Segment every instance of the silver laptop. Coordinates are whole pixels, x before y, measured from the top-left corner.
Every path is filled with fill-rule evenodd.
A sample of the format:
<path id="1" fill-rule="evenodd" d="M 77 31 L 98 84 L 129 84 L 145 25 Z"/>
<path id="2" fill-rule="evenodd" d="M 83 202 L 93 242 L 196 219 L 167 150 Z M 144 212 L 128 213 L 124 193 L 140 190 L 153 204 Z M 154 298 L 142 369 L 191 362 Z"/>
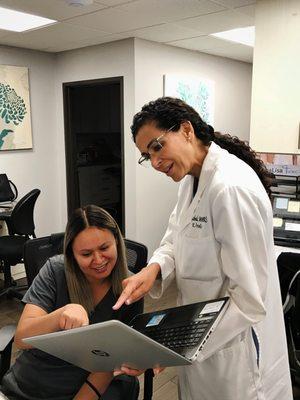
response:
<path id="1" fill-rule="evenodd" d="M 83 327 L 26 338 L 24 342 L 50 354 L 91 372 L 102 371 L 111 371 L 124 365 L 137 369 L 142 369 L 171 366 L 189 365 L 195 360 L 225 311 L 229 303 L 229 297 L 187 305 L 149 313 L 140 314 L 133 318 L 129 326 L 117 320 L 112 320 Z"/>

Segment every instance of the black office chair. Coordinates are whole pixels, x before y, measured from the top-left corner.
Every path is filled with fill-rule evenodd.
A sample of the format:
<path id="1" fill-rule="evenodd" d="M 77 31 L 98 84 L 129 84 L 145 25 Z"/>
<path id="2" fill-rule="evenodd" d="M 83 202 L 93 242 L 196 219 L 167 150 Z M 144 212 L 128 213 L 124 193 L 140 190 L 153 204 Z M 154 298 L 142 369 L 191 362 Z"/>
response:
<path id="1" fill-rule="evenodd" d="M 290 369 L 292 380 L 293 382 L 299 385 L 300 375 L 300 253 L 284 252 L 278 256 L 277 262 L 280 284 L 283 307 L 285 327 L 286 331 Z"/>
<path id="2" fill-rule="evenodd" d="M 38 238 L 27 241 L 24 247 L 24 263 L 29 286 L 41 268 L 49 257 L 62 253 L 64 233 L 59 233 L 44 237 Z M 131 272 L 136 273 L 147 264 L 147 247 L 141 244 L 128 239 L 124 239 L 127 253 L 128 267 Z M 138 398 L 139 390 L 139 384 L 137 378 L 125 376 L 118 376 L 115 380 L 110 390 L 112 398 L 117 398 L 118 393 L 126 392 L 128 397 L 128 387 L 130 387 L 131 393 L 127 400 Z M 1 329 L 7 329 L 3 333 L 4 337 L 3 342 L 4 365 L 2 370 L 2 362 L 0 366 L 2 377 L 9 367 L 9 362 L 7 365 L 7 360 L 10 360 L 11 354 L 11 342 L 13 338 L 14 329 L 5 327 Z M 152 396 L 153 376 L 153 371 L 149 370 L 145 372 L 144 387 L 144 400 L 151 400 Z M 1 338 L 2 332 L 0 329 L 0 351 L 1 349 Z M 139 301 L 143 302 L 143 299 Z"/>
<path id="3" fill-rule="evenodd" d="M 290 370 L 291 374 L 292 382 L 298 386 L 300 381 L 300 274 L 298 273 L 294 280 L 291 288 L 292 292 L 296 292 L 294 298 L 294 294 L 290 294 L 293 299 L 293 305 L 285 312 L 284 317 L 286 329 L 287 340 Z"/>
<path id="4" fill-rule="evenodd" d="M 0 292 L 0 296 L 6 294 L 20 298 L 21 297 L 18 292 L 18 288 L 11 289 L 15 284 L 11 275 L 11 267 L 19 263 L 23 262 L 23 249 L 25 242 L 31 238 L 35 238 L 34 208 L 37 198 L 40 193 L 40 189 L 34 189 L 20 199 L 14 208 L 10 216 L 5 220 L 7 224 L 9 235 L 3 236 L 0 237 L 0 258 L 1 268 L 4 274 L 4 289 Z"/>
<path id="5" fill-rule="evenodd" d="M 24 249 L 24 264 L 27 278 L 28 288 L 32 283 L 35 277 L 38 273 L 41 268 L 46 262 L 50 257 L 63 253 L 63 247 L 64 233 L 62 232 L 60 233 L 56 233 L 49 236 L 37 238 L 26 242 Z"/>

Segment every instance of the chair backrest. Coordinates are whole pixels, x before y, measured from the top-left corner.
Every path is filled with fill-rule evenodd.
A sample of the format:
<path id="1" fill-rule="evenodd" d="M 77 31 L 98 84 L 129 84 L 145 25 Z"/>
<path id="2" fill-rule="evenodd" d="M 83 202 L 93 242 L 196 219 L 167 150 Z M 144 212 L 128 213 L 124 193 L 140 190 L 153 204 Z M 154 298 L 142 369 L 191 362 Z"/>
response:
<path id="1" fill-rule="evenodd" d="M 131 272 L 135 273 L 139 272 L 142 268 L 146 266 L 147 262 L 148 250 L 146 246 L 138 242 L 130 240 L 131 239 L 124 239 L 127 254 L 127 258 L 128 268 Z"/>
<path id="2" fill-rule="evenodd" d="M 24 262 L 28 284 L 29 287 L 33 280 L 38 273 L 41 268 L 49 258 L 55 255 L 63 253 L 63 247 L 64 233 L 57 233 L 49 236 L 33 239 L 26 242 L 24 246 Z"/>
<path id="3" fill-rule="evenodd" d="M 34 208 L 37 198 L 40 193 L 40 189 L 34 189 L 28 193 L 18 201 L 12 212 L 10 220 L 10 226 L 11 234 L 15 234 L 22 235 L 31 236 L 35 237 L 34 230 L 35 230 L 34 217 Z"/>

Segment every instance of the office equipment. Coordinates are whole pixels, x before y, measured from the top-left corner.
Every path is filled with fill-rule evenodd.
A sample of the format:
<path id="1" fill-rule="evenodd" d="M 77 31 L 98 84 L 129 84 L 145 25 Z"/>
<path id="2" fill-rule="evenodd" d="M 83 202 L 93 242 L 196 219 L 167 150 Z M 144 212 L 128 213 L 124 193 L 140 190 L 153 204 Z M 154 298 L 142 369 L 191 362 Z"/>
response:
<path id="1" fill-rule="evenodd" d="M 229 297 L 181 306 L 136 316 L 128 326 L 117 320 L 108 321 L 79 328 L 51 333 L 23 339 L 27 343 L 37 348 L 89 371 L 111 371 L 124 365 L 138 369 L 152 368 L 162 366 L 189 365 L 195 360 L 229 304 Z"/>
<path id="2" fill-rule="evenodd" d="M 289 198 L 294 198 L 299 199 L 300 197 L 300 176 L 298 175 L 291 175 L 284 173 L 278 173 L 274 172 L 274 178 L 273 183 L 270 189 L 272 197 L 279 197 L 281 196 Z"/>
<path id="3" fill-rule="evenodd" d="M 23 247 L 26 241 L 35 236 L 34 212 L 34 208 L 37 198 L 40 193 L 40 189 L 34 189 L 28 193 L 21 199 L 18 202 L 14 208 L 10 216 L 6 221 L 8 227 L 9 235 L 3 236 L 0 237 L 0 259 L 2 271 L 4 272 L 4 289 L 0 292 L 0 296 L 8 293 L 13 296 L 19 297 L 17 287 L 12 288 L 14 284 L 11 274 L 11 267 L 23 261 Z"/>
<path id="4" fill-rule="evenodd" d="M 294 199 L 287 197 L 282 197 L 276 196 L 273 200 L 273 216 L 274 236 L 274 240 L 275 244 L 287 247 L 300 247 L 300 199 Z"/>
<path id="5" fill-rule="evenodd" d="M 284 252 L 279 255 L 277 262 L 282 298 L 287 340 L 289 360 L 290 368 L 292 379 L 300 378 L 300 254 L 292 252 Z"/>
<path id="6" fill-rule="evenodd" d="M 14 201 L 17 197 L 18 196 L 18 192 L 17 188 L 12 181 L 8 179 L 6 174 L 0 174 L 0 202 L 10 202 Z"/>

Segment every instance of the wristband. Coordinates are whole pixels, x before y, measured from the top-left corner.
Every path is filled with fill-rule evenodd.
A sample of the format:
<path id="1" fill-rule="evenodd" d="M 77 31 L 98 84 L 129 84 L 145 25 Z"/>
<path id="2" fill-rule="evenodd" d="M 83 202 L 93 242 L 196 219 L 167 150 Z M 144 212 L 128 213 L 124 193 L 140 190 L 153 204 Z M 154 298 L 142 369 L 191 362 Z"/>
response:
<path id="1" fill-rule="evenodd" d="M 97 395 L 99 400 L 100 399 L 102 398 L 100 393 L 96 387 L 95 387 L 87 378 L 85 382 Z"/>

